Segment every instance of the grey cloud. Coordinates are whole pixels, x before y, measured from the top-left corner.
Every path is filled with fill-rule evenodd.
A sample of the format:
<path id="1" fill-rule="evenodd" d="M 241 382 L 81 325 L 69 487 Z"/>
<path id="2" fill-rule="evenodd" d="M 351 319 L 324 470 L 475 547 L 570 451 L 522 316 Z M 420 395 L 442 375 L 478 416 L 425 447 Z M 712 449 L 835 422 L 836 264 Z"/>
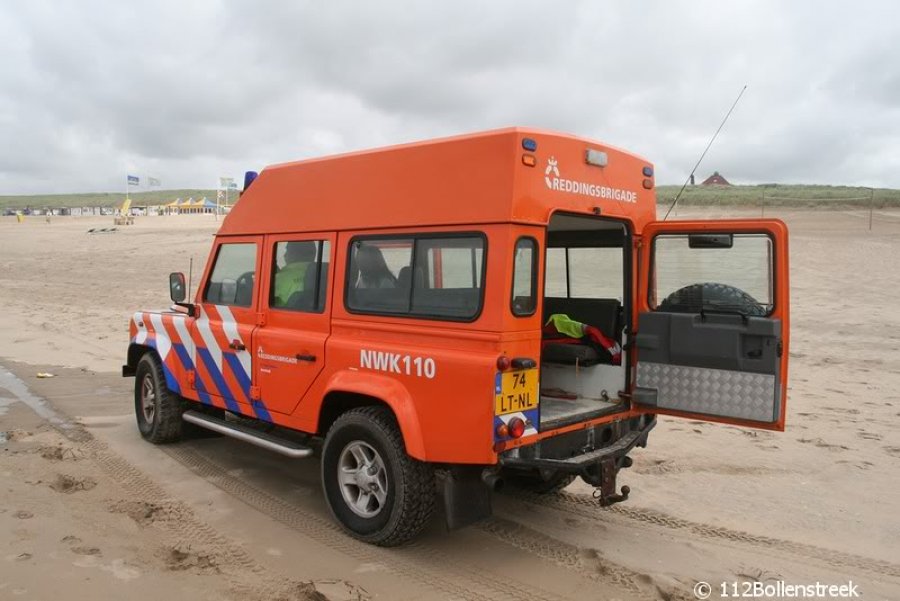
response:
<path id="1" fill-rule="evenodd" d="M 126 171 L 158 175 L 167 186 L 211 186 L 218 176 L 281 161 L 515 124 L 569 131 L 632 150 L 656 162 L 659 181 L 680 184 L 744 83 L 749 89 L 699 171 L 702 175 L 717 169 L 736 182 L 810 182 L 900 186 L 898 166 L 900 69 L 896 63 L 900 25 L 893 3 L 885 0 L 859 6 L 824 2 L 663 2 L 621 3 L 571 2 L 348 3 L 203 1 L 154 3 L 151 8 L 103 0 L 7 3 L 0 10 L 0 193 L 119 190 Z"/>

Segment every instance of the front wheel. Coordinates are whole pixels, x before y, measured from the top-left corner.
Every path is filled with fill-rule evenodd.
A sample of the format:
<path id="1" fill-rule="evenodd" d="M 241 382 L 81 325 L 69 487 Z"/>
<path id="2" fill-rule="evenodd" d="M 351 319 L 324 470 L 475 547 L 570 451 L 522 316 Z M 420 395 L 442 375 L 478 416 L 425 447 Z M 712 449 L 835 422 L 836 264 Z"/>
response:
<path id="1" fill-rule="evenodd" d="M 415 537 L 426 525 L 434 510 L 435 498 L 434 476 L 432 466 L 407 456 L 401 433 L 393 416 L 385 407 L 363 407 L 346 412 L 339 417 L 328 431 L 322 451 L 322 480 L 327 503 L 333 515 L 350 534 L 363 541 L 383 546 L 399 545 Z"/>
<path id="2" fill-rule="evenodd" d="M 136 417 L 139 430 L 143 438 L 155 444 L 173 442 L 180 439 L 183 427 L 181 398 L 167 387 L 161 363 L 153 352 L 147 352 L 141 357 L 136 369 L 134 400 Z"/>

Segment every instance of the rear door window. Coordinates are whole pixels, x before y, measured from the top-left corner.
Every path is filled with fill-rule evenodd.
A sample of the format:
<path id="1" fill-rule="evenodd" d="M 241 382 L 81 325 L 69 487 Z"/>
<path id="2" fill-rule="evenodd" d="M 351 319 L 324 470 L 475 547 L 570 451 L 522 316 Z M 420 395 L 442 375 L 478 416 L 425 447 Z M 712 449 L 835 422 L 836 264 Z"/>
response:
<path id="1" fill-rule="evenodd" d="M 324 309 L 329 267 L 330 242 L 326 240 L 295 240 L 277 242 L 274 249 L 271 285 L 269 294 L 270 306 L 274 308 L 295 311 L 321 313 Z"/>

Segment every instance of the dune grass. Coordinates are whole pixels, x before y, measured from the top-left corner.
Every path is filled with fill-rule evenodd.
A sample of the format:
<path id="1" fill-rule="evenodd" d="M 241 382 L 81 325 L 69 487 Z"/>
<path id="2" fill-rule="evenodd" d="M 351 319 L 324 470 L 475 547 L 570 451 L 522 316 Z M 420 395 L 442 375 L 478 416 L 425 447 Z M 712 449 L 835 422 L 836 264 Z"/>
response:
<path id="1" fill-rule="evenodd" d="M 679 205 L 706 206 L 755 206 L 788 207 L 842 208 L 851 207 L 868 207 L 871 203 L 875 208 L 900 207 L 900 190 L 894 189 L 840 186 L 763 184 L 759 185 L 727 186 L 688 186 L 679 200 Z M 678 193 L 680 186 L 658 186 L 657 191 L 657 200 L 659 204 L 668 206 Z"/>
<path id="2" fill-rule="evenodd" d="M 872 196 L 869 188 L 842 186 L 765 184 L 759 185 L 715 186 L 688 186 L 678 204 L 697 206 L 757 206 L 786 207 L 844 208 L 849 207 L 868 207 L 871 203 L 875 208 L 900 207 L 900 189 L 876 188 Z M 112 193 L 0 196 L 0 209 L 17 208 L 108 207 L 121 206 L 125 194 L 121 193 Z M 205 197 L 215 200 L 216 191 L 209 189 L 182 189 L 139 192 L 130 194 L 133 206 L 156 205 L 165 204 L 179 198 L 185 199 L 191 197 L 196 200 Z M 666 185 L 657 187 L 658 204 L 668 206 L 681 187 Z M 237 196 L 236 192 L 231 192 L 232 203 Z"/>

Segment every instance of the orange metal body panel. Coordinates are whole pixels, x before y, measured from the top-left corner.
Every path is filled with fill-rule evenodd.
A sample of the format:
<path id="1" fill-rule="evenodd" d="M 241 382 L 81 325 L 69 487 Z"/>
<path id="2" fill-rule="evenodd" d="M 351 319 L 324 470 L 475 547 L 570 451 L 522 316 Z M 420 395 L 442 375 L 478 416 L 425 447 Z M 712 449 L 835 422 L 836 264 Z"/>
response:
<path id="1" fill-rule="evenodd" d="M 493 445 L 494 391 L 498 356 L 540 358 L 541 307 L 531 316 L 515 317 L 510 310 L 514 242 L 523 235 L 539 241 L 538 256 L 544 257 L 547 225 L 554 211 L 623 219 L 632 235 L 639 260 L 632 261 L 631 296 L 636 300 L 632 328 L 640 311 L 648 310 L 646 276 L 649 272 L 649 253 L 640 245 L 657 230 L 655 190 L 643 188 L 643 168 L 653 166 L 643 158 L 594 141 L 535 129 L 508 129 L 277 165 L 265 169 L 223 221 L 201 282 L 207 282 L 218 244 L 250 239 L 260 243 L 254 304 L 236 313 L 256 327 L 247 348 L 254 354 L 253 382 L 266 406 L 239 396 L 239 412 L 301 431 L 316 433 L 324 400 L 332 393 L 362 394 L 380 399 L 394 409 L 409 454 L 421 460 L 443 463 L 494 464 L 498 458 Z M 482 311 L 471 323 L 351 313 L 343 304 L 349 242 L 356 235 L 451 233 L 474 232 L 485 235 L 486 278 Z M 277 240 L 324 239 L 331 243 L 326 307 L 323 314 L 300 314 L 268 309 L 267 291 L 270 285 L 273 246 Z M 316 365 L 279 365 L 281 372 L 261 374 L 256 355 L 261 339 L 266 353 L 317 355 Z M 528 444 L 554 435 L 641 414 L 643 410 L 635 409 L 506 442 L 506 448 Z M 784 320 L 786 345 L 788 325 L 786 246 L 778 267 L 777 316 Z M 726 228 L 747 231 L 747 221 L 678 222 L 676 226 L 697 231 Z M 779 244 L 788 242 L 783 223 L 770 220 L 757 222 L 757 227 L 777 232 Z M 430 377 L 409 370 L 416 358 L 433 360 L 435 369 Z M 392 358 L 377 369 L 365 364 L 362 353 L 371 351 Z M 584 158 L 587 149 L 607 153 L 608 166 L 589 165 Z M 786 395 L 787 350 L 782 359 L 782 394 Z M 197 375 L 206 386 L 216 386 L 201 366 Z M 523 138 L 536 140 L 537 151 L 524 151 Z M 544 286 L 543 266 L 537 280 L 539 295 Z M 523 154 L 535 156 L 534 167 L 523 161 Z M 293 375 L 303 380 L 288 390 Z M 186 318 L 191 332 L 196 330 L 195 320 Z M 227 386 L 241 387 L 230 375 Z M 784 414 L 774 429 L 783 429 Z M 728 423 L 765 427 L 722 419 Z M 195 301 L 201 303 L 202 285 Z M 228 342 L 218 334 L 220 345 Z"/>
<path id="2" fill-rule="evenodd" d="M 484 133 L 435 140 L 266 167 L 225 219 L 218 235 L 263 234 L 308 231 L 340 231 L 427 225 L 464 225 L 517 222 L 545 225 L 555 210 L 593 214 L 596 206 L 603 215 L 628 218 L 638 226 L 655 219 L 655 191 L 642 189 L 641 169 L 651 163 L 634 155 L 588 139 L 531 129 L 511 128 Z M 546 178 L 593 184 L 597 195 L 552 190 L 548 187 Z M 521 163 L 523 137 L 538 141 L 537 166 L 531 168 Z M 609 167 L 602 168 L 585 164 L 584 152 L 589 147 L 609 154 Z M 604 197 L 602 188 L 634 192 L 634 203 Z M 552 160 L 556 170 L 547 174 Z"/>

